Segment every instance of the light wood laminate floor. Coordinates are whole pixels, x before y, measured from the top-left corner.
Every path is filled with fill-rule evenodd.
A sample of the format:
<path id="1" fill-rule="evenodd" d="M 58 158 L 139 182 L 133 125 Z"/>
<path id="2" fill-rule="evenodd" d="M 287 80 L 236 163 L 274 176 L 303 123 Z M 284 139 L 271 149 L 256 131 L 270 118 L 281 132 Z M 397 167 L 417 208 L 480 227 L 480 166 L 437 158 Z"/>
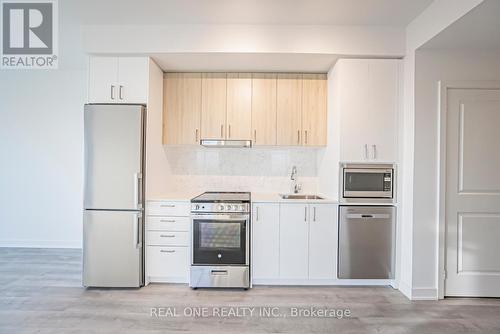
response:
<path id="1" fill-rule="evenodd" d="M 81 250 L 8 248 L 0 248 L 0 333 L 213 333 L 454 333 L 500 333 L 500 299 L 448 299 L 443 301 L 409 302 L 399 291 L 384 287 L 278 287 L 258 286 L 248 291 L 232 290 L 191 290 L 186 285 L 154 284 L 141 289 L 86 289 L 81 287 Z M 292 317 L 291 307 L 308 311 L 309 307 L 349 310 L 352 316 L 341 319 L 322 317 Z M 233 317 L 220 317 L 213 313 L 214 309 L 231 311 L 231 307 L 242 314 L 244 307 L 255 307 L 253 316 Z M 151 316 L 151 309 L 157 307 L 173 307 L 162 311 L 177 311 L 178 317 L 159 317 Z M 278 307 L 280 317 L 263 317 L 258 315 L 263 307 Z M 205 317 L 190 317 L 183 314 L 185 310 L 202 310 L 203 306 L 212 313 Z"/>

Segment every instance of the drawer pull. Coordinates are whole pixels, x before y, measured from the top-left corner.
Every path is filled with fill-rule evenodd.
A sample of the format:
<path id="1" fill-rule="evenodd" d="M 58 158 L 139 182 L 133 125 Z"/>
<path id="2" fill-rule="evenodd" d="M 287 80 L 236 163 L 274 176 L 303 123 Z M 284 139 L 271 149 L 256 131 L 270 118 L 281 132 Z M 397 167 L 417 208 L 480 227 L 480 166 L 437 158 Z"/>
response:
<path id="1" fill-rule="evenodd" d="M 167 223 L 175 223 L 176 221 L 175 220 L 161 219 L 160 222 Z"/>
<path id="2" fill-rule="evenodd" d="M 165 238 L 172 238 L 176 236 L 174 235 L 160 235 L 160 237 Z"/>
<path id="3" fill-rule="evenodd" d="M 162 250 L 164 249 L 160 250 L 161 253 L 175 253 L 175 250 Z"/>
<path id="4" fill-rule="evenodd" d="M 172 208 L 176 206 L 173 204 L 160 204 L 160 207 L 167 207 Z"/>

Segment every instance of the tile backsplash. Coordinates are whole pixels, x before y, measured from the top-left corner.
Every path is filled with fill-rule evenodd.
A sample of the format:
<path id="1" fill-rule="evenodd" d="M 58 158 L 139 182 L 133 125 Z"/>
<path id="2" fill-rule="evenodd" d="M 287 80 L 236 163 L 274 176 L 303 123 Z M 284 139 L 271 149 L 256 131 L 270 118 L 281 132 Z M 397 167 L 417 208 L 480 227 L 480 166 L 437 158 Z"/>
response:
<path id="1" fill-rule="evenodd" d="M 170 169 L 168 177 L 169 187 L 172 191 L 206 191 L 210 190 L 231 191 L 280 192 L 290 192 L 290 175 L 292 166 L 297 166 L 298 174 L 298 182 L 302 184 L 303 192 L 317 192 L 317 149 L 311 148 L 254 148 L 250 149 L 234 148 L 175 147 L 163 146 L 164 152 Z"/>

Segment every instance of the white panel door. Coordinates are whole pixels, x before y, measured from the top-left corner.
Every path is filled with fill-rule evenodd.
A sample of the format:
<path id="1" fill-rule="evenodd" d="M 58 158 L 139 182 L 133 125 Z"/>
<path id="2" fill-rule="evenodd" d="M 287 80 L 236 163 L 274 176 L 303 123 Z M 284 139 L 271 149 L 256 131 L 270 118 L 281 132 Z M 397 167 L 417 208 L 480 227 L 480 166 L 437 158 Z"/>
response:
<path id="1" fill-rule="evenodd" d="M 447 226 L 446 242 L 447 246 L 446 261 L 447 278 L 445 282 L 445 296 L 500 297 L 500 148 L 500 90 L 450 89 L 448 96 L 447 124 L 446 222 Z"/>
<path id="2" fill-rule="evenodd" d="M 119 87 L 117 87 L 118 71 L 118 57 L 89 57 L 89 90 L 88 103 L 118 103 L 118 93 Z"/>
<path id="3" fill-rule="evenodd" d="M 309 279 L 334 279 L 336 275 L 337 249 L 337 206 L 330 204 L 311 204 L 309 207 Z"/>
<path id="4" fill-rule="evenodd" d="M 255 203 L 252 209 L 253 217 L 251 229 L 252 231 L 252 255 L 251 259 L 252 269 L 252 277 L 255 279 L 275 279 L 279 278 L 279 218 L 279 204 L 275 203 Z"/>
<path id="5" fill-rule="evenodd" d="M 119 103 L 124 103 L 145 104 L 147 103 L 149 71 L 148 69 L 149 61 L 148 57 L 118 57 L 118 92 L 117 97 Z"/>
<path id="6" fill-rule="evenodd" d="M 308 204 L 280 204 L 280 237 L 279 241 L 280 257 L 280 279 L 308 279 L 308 241 L 309 225 L 308 221 L 309 211 Z"/>

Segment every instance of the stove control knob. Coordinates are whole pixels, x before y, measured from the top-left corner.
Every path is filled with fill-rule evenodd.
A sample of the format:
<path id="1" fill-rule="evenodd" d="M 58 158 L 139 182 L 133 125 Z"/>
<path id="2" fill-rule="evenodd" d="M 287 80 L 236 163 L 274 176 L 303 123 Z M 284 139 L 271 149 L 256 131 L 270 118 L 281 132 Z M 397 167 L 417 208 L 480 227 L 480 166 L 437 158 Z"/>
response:
<path id="1" fill-rule="evenodd" d="M 196 206 L 195 204 L 195 210 L 199 210 L 200 208 L 201 207 L 197 204 Z"/>
<path id="2" fill-rule="evenodd" d="M 233 210 L 232 209 L 232 206 L 231 205 L 227 205 L 226 209 L 229 211 Z"/>
<path id="3" fill-rule="evenodd" d="M 219 211 L 223 211 L 224 210 L 224 206 L 222 205 L 218 205 L 218 209 Z"/>
<path id="4" fill-rule="evenodd" d="M 245 211 L 245 205 L 240 205 L 239 210 L 241 211 Z"/>

